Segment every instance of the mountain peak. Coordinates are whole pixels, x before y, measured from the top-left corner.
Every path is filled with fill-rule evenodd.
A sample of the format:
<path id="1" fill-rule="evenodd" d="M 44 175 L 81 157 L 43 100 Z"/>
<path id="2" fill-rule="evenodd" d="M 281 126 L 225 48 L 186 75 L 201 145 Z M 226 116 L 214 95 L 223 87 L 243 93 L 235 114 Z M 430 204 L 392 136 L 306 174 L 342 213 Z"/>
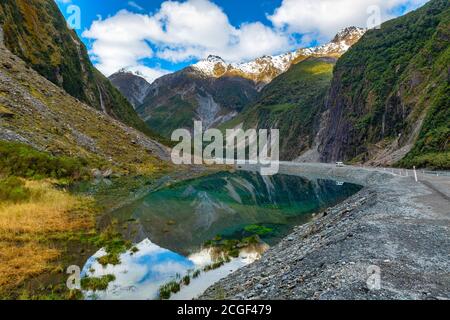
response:
<path id="1" fill-rule="evenodd" d="M 153 82 L 153 79 L 148 77 L 144 73 L 137 69 L 132 67 L 126 67 L 122 68 L 110 76 L 109 77 L 110 79 L 122 74 L 131 75 L 141 78 L 150 84 L 151 83 Z"/>
<path id="2" fill-rule="evenodd" d="M 210 55 L 205 59 L 200 61 L 192 66 L 195 70 L 199 71 L 207 76 L 218 77 L 222 76 L 226 71 L 227 67 L 227 65 L 225 61 L 220 57 L 215 55 Z"/>
<path id="3" fill-rule="evenodd" d="M 132 69 L 128 67 L 123 67 L 125 68 L 122 68 L 115 73 L 116 74 L 120 73 L 125 74 L 131 74 L 143 77 L 143 75 L 140 71 L 136 70 L 132 70 Z"/>
<path id="4" fill-rule="evenodd" d="M 282 73 L 286 72 L 292 64 L 298 63 L 307 57 L 314 56 L 328 56 L 339 57 L 349 49 L 353 44 L 357 42 L 366 31 L 366 29 L 352 26 L 345 28 L 338 32 L 331 42 L 316 47 L 299 49 L 295 51 L 275 56 L 265 55 L 248 62 L 227 64 L 221 57 L 214 55 L 210 55 L 205 59 L 193 65 L 193 69 L 208 77 L 220 77 L 224 75 L 238 76 L 253 80 L 256 83 L 260 84 L 260 88 Z"/>
<path id="5" fill-rule="evenodd" d="M 348 45 L 352 45 L 358 41 L 361 37 L 367 30 L 366 28 L 361 28 L 353 26 L 351 26 L 343 29 L 337 33 L 331 42 L 334 43 L 338 43 L 342 42 L 347 44 Z"/>

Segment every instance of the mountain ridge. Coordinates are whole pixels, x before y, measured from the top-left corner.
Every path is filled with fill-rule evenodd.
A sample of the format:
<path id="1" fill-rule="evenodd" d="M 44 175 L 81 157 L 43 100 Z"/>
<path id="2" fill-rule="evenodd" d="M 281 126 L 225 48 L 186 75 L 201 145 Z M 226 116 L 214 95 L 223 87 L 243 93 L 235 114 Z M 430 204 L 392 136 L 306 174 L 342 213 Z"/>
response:
<path id="1" fill-rule="evenodd" d="M 135 109 L 144 102 L 145 98 L 149 92 L 151 85 L 148 80 L 144 78 L 141 74 L 128 70 L 124 68 L 113 74 L 108 78 L 111 82 L 127 99 Z"/>
<path id="2" fill-rule="evenodd" d="M 365 34 L 366 29 L 352 26 L 343 29 L 337 33 L 333 39 L 328 43 L 314 47 L 302 48 L 286 53 L 274 56 L 265 55 L 249 62 L 239 63 L 228 63 L 218 56 L 211 55 L 206 59 L 199 62 L 191 66 L 195 69 L 210 77 L 235 76 L 239 76 L 254 81 L 260 90 L 276 77 L 285 72 L 293 65 L 309 57 L 333 56 L 338 57 L 344 53 Z"/>
<path id="3" fill-rule="evenodd" d="M 180 128 L 192 129 L 194 120 L 204 121 L 204 128 L 216 126 L 228 120 L 239 112 L 246 105 L 256 97 L 257 91 L 252 81 L 238 77 L 230 77 L 212 78 L 201 76 L 194 68 L 188 67 L 180 71 L 158 78 L 151 84 L 149 92 L 143 103 L 136 110 L 141 117 L 147 124 L 165 137 L 169 138 L 173 130 Z"/>
<path id="4" fill-rule="evenodd" d="M 204 124 L 204 128 L 217 127 L 237 116 L 247 105 L 252 104 L 264 87 L 269 84 L 272 80 L 286 72 L 292 66 L 311 57 L 338 57 L 345 52 L 365 34 L 365 29 L 354 27 L 348 27 L 337 33 L 330 43 L 310 48 L 303 48 L 279 56 L 264 56 L 249 62 L 238 64 L 228 64 L 220 57 L 211 55 L 205 60 L 200 61 L 181 70 L 158 78 L 149 86 L 141 80 L 139 76 L 122 70 L 110 77 L 113 83 L 128 99 L 135 107 L 139 115 L 148 125 L 167 138 L 169 138 L 173 130 L 180 128 L 192 129 L 194 120 L 201 120 Z M 147 96 L 142 101 L 142 95 L 146 92 Z"/>
<path id="5" fill-rule="evenodd" d="M 69 157 L 84 159 L 88 167 L 109 170 L 115 173 L 124 174 L 132 172 L 152 174 L 168 166 L 169 154 L 168 148 L 149 138 L 141 132 L 82 102 L 70 95 L 60 87 L 43 77 L 36 71 L 29 68 L 28 64 L 12 53 L 0 42 L 0 55 L 2 63 L 0 65 L 0 141 L 6 141 L 28 145 L 37 150 L 57 156 L 62 155 Z M 0 27 L 0 41 L 2 32 Z"/>
<path id="6" fill-rule="evenodd" d="M 92 64 L 85 46 L 74 31 L 68 28 L 66 21 L 54 0 L 3 0 L 0 4 L 0 25 L 3 29 L 5 46 L 13 53 L 25 61 L 27 65 L 52 82 L 62 88 L 72 96 L 117 119 L 128 125 L 133 127 L 156 139 L 160 139 L 138 116 L 128 101 Z"/>

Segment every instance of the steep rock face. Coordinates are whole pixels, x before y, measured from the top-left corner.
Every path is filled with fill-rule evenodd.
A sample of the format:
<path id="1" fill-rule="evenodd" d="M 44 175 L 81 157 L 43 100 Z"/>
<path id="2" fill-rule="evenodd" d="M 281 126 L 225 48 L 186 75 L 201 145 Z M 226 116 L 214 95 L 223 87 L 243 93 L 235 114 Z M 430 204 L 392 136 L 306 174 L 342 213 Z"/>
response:
<path id="1" fill-rule="evenodd" d="M 332 72 L 336 59 L 332 57 L 311 57 L 294 65 L 285 73 L 276 78 L 264 88 L 256 102 L 245 109 L 240 115 L 223 125 L 222 129 L 240 127 L 246 129 L 280 129 L 280 160 L 293 160 L 304 152 L 312 147 L 320 122 L 320 116 L 324 108 L 324 100 L 332 78 Z"/>
<path id="2" fill-rule="evenodd" d="M 421 8 L 404 16 L 384 23 L 380 29 L 371 30 L 340 59 L 336 65 L 327 105 L 326 125 L 321 135 L 319 149 L 322 161 L 344 160 L 377 164 L 392 164 L 404 158 L 400 164 L 425 166 L 446 167 L 450 165 L 449 147 L 450 125 L 449 103 L 449 45 L 450 33 L 449 2 L 445 0 L 433 0 Z"/>
<path id="3" fill-rule="evenodd" d="M 115 73 L 108 78 L 114 86 L 122 93 L 133 106 L 135 108 L 142 104 L 150 89 L 150 83 L 140 75 L 126 70 L 120 70 L 119 72 Z"/>
<path id="4" fill-rule="evenodd" d="M 90 61 L 85 47 L 74 31 L 69 29 L 64 18 L 53 0 L 1 0 L 0 5 L 0 25 L 3 29 L 5 45 L 13 53 L 23 59 L 26 63 L 40 74 L 63 89 L 72 96 L 115 118 L 152 136 L 153 134 L 139 118 L 132 107 L 116 88 L 94 67 Z"/>
<path id="5" fill-rule="evenodd" d="M 4 47 L 0 40 L 0 140 L 24 143 L 36 149 L 55 155 L 61 155 L 84 158 L 89 166 L 101 169 L 113 169 L 114 172 L 127 173 L 133 172 L 147 174 L 164 169 L 169 166 L 164 160 L 168 161 L 170 150 L 136 130 L 109 116 L 79 101 L 51 82 L 46 79 L 30 68 L 27 64 Z"/>
<path id="6" fill-rule="evenodd" d="M 257 92 L 253 82 L 239 77 L 229 77 L 211 78 L 191 67 L 189 67 L 178 72 L 161 77 L 152 83 L 144 103 L 137 108 L 138 113 L 145 122 L 165 137 L 169 137 L 174 130 L 180 128 L 192 129 L 194 120 L 202 120 L 205 128 L 219 125 L 234 116 L 246 105 L 255 99 Z"/>

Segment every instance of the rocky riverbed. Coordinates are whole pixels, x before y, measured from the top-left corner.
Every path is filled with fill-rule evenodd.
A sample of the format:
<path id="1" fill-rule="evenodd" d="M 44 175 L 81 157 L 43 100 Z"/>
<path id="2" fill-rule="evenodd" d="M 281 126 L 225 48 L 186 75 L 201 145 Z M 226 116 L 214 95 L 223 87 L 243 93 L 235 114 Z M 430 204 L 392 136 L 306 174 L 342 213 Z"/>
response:
<path id="1" fill-rule="evenodd" d="M 309 223 L 298 227 L 277 245 L 273 247 L 258 261 L 235 272 L 211 287 L 202 295 L 201 299 L 450 299 L 450 204 L 445 193 L 450 185 L 450 178 L 419 176 L 419 183 L 411 176 L 400 176 L 381 170 L 352 167 L 337 168 L 331 165 L 282 163 L 280 173 L 310 177 L 318 177 L 359 184 L 365 186 L 360 192 L 342 203 L 319 214 Z M 256 168 L 241 168 L 248 171 Z"/>

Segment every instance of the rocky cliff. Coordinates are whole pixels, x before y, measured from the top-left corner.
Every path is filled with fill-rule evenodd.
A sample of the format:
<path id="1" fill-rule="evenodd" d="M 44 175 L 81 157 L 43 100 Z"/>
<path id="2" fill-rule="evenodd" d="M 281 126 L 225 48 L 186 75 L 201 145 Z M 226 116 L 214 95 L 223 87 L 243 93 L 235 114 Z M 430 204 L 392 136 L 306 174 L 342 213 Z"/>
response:
<path id="1" fill-rule="evenodd" d="M 450 53 L 449 49 L 450 29 L 450 17 L 449 2 L 445 0 L 432 0 L 421 8 L 406 15 L 382 24 L 380 29 L 369 30 L 336 64 L 327 102 L 325 118 L 326 124 L 321 133 L 319 151 L 324 162 L 340 160 L 388 165 L 397 163 L 406 166 L 412 165 L 445 168 L 450 166 L 449 142 L 450 138 L 449 77 Z"/>
<path id="2" fill-rule="evenodd" d="M 262 90 L 256 102 L 245 108 L 242 113 L 221 127 L 228 128 L 240 127 L 246 129 L 270 129 L 280 129 L 280 156 L 282 160 L 293 160 L 312 147 L 316 133 L 320 125 L 320 116 L 324 109 L 324 100 L 332 78 L 332 72 L 336 59 L 332 57 L 311 57 L 294 65 L 285 73 L 276 78 Z"/>
<path id="3" fill-rule="evenodd" d="M 170 137 L 173 130 L 180 128 L 193 129 L 193 120 L 201 120 L 205 129 L 209 127 L 217 126 L 235 116 L 246 105 L 255 99 L 257 91 L 252 81 L 239 77 L 225 77 L 215 78 L 206 76 L 191 66 L 178 72 L 164 76 L 154 81 L 151 86 L 149 92 L 142 105 L 137 108 L 138 113 L 147 124 L 165 137 Z"/>
<path id="4" fill-rule="evenodd" d="M 76 99 L 29 67 L 28 64 L 10 52 L 0 41 L 0 144 L 7 142 L 26 144 L 37 150 L 51 154 L 83 159 L 85 167 L 102 169 L 116 173 L 135 173 L 152 174 L 170 166 L 164 160 L 169 161 L 169 150 L 140 132 Z M 2 32 L 0 27 L 0 40 Z"/>
<path id="5" fill-rule="evenodd" d="M 3 28 L 5 45 L 13 53 L 25 61 L 27 65 L 74 97 L 115 118 L 150 135 L 156 137 L 139 118 L 133 108 L 122 95 L 99 71 L 95 69 L 90 60 L 85 47 L 74 31 L 69 29 L 63 16 L 53 0 L 1 0 L 0 5 L 0 24 Z"/>
<path id="6" fill-rule="evenodd" d="M 135 109 L 143 103 L 145 98 L 149 92 L 151 86 L 149 82 L 139 74 L 124 69 L 115 73 L 108 78 L 114 86 L 122 93 L 133 106 Z"/>

